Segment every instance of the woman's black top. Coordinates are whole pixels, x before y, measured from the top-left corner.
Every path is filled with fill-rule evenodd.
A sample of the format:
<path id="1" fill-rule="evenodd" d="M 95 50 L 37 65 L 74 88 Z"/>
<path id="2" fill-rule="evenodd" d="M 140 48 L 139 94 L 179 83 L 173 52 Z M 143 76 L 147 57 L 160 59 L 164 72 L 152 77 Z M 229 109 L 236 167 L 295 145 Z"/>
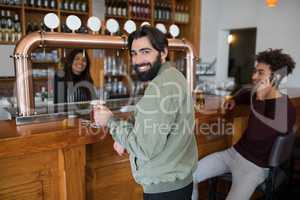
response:
<path id="1" fill-rule="evenodd" d="M 67 81 L 65 77 L 60 77 L 56 74 L 55 73 L 54 82 L 54 103 L 64 103 L 73 102 L 88 101 L 92 99 L 93 87 L 92 80 L 85 80 L 80 76 L 76 75 L 72 73 L 71 78 L 72 76 L 72 80 L 68 80 Z"/>

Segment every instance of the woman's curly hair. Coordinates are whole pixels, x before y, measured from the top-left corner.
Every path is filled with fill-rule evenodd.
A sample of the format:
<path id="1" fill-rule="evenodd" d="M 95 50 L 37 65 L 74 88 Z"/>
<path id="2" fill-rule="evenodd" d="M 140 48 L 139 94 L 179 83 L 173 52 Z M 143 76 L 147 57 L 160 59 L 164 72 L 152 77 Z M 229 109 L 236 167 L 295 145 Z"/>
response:
<path id="1" fill-rule="evenodd" d="M 282 49 L 271 49 L 271 48 L 257 54 L 256 57 L 256 61 L 262 63 L 264 63 L 270 65 L 271 71 L 274 72 L 280 73 L 282 77 L 283 77 L 291 73 L 295 67 L 295 62 L 291 57 L 290 55 L 283 53 L 282 54 Z"/>

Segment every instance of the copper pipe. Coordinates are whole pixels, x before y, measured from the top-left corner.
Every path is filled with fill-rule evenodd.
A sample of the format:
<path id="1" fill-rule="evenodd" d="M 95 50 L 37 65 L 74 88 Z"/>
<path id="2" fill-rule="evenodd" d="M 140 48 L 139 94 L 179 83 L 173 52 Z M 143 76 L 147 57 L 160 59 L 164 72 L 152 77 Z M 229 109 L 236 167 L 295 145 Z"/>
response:
<path id="1" fill-rule="evenodd" d="M 85 48 L 93 48 L 97 49 L 102 48 L 123 49 L 126 48 L 127 42 L 126 36 L 118 36 L 96 35 L 85 34 L 69 33 L 47 32 L 35 32 L 27 35 L 20 40 L 16 46 L 14 54 L 15 66 L 16 72 L 17 100 L 19 112 L 19 116 L 29 116 L 34 114 L 34 106 L 32 75 L 32 70 L 30 56 L 32 51 L 38 47 L 68 47 L 72 48 L 76 47 Z M 194 65 L 194 49 L 191 43 L 184 40 L 176 39 L 169 39 L 169 48 L 173 50 L 185 50 L 187 57 L 187 80 L 190 90 L 192 91 L 194 87 L 194 77 L 193 75 L 195 70 Z"/>

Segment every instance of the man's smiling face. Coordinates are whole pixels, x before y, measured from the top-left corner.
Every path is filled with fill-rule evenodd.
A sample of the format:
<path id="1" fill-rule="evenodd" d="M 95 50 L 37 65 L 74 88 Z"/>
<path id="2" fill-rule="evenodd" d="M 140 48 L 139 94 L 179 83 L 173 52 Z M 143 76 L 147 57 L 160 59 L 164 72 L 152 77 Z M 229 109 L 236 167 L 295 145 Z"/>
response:
<path id="1" fill-rule="evenodd" d="M 159 70 L 161 65 L 162 59 L 165 53 L 163 52 L 161 53 L 154 48 L 147 37 L 140 37 L 142 38 L 135 39 L 133 40 L 131 50 L 131 57 L 132 65 L 138 76 L 142 81 L 149 81 L 153 79 L 157 74 Z"/>

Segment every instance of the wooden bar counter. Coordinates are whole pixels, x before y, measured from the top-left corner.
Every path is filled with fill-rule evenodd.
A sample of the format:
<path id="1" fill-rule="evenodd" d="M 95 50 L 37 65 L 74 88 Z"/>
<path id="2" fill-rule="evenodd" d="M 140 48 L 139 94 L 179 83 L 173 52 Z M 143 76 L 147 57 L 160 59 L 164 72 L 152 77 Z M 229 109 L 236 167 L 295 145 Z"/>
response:
<path id="1" fill-rule="evenodd" d="M 108 199 L 117 200 L 138 200 L 142 199 L 142 188 L 134 182 L 129 165 L 128 156 L 119 157 L 112 149 L 113 141 L 110 135 L 106 135 L 101 131 L 97 133 L 93 132 L 85 127 L 81 126 L 78 119 L 66 119 L 58 121 L 44 123 L 16 126 L 13 120 L 0 122 L 0 199 L 3 200 L 75 200 L 81 200 L 85 199 L 92 200 Z M 247 108 L 241 107 L 234 112 L 226 115 L 220 115 L 220 113 L 196 113 L 196 127 L 195 132 L 197 139 L 199 154 L 199 158 L 213 152 L 227 148 L 239 138 L 241 133 L 246 126 L 247 112 Z M 300 98 L 295 98 L 292 100 L 297 109 L 297 123 L 300 124 Z M 233 128 L 229 127 L 231 123 Z"/>

